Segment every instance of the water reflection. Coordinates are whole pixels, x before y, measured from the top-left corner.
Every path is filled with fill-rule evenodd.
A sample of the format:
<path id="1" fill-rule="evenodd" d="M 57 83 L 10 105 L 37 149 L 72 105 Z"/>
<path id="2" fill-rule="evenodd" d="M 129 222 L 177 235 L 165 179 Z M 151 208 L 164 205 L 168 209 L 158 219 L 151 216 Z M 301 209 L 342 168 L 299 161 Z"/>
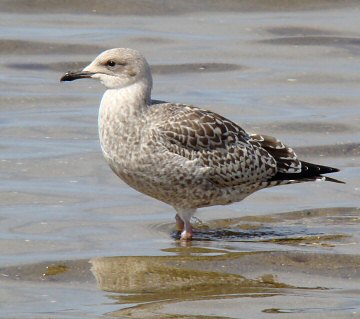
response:
<path id="1" fill-rule="evenodd" d="M 338 220 L 349 226 L 358 224 L 359 220 L 358 210 L 354 208 L 326 208 L 261 216 L 219 220 L 205 224 L 198 222 L 195 240 L 185 244 L 179 240 L 174 246 L 163 250 L 168 256 L 107 257 L 95 258 L 90 261 L 91 269 L 100 289 L 114 294 L 108 296 L 119 304 L 120 309 L 108 315 L 116 317 L 145 318 L 211 318 L 206 316 L 185 315 L 186 307 L 175 311 L 174 305 L 197 303 L 196 309 L 203 309 L 199 304 L 212 300 L 216 302 L 226 299 L 230 307 L 242 303 L 249 298 L 275 299 L 281 295 L 281 301 L 288 300 L 293 309 L 275 301 L 278 307 L 260 302 L 251 303 L 258 312 L 280 314 L 287 312 L 307 313 L 320 312 L 338 312 L 348 308 L 340 304 L 330 308 L 326 306 L 315 312 L 315 307 L 305 307 L 298 304 L 298 300 L 310 298 L 321 300 L 333 296 L 328 281 L 329 276 L 335 283 L 337 278 L 343 282 L 349 279 L 349 286 L 359 278 L 358 268 L 360 264 L 360 255 L 342 255 L 328 251 L 338 245 L 350 245 L 354 239 L 346 232 L 335 232 Z M 205 244 L 220 240 L 227 241 L 244 241 L 248 243 L 262 243 L 264 251 L 258 249 L 254 252 L 245 252 L 228 249 L 215 249 Z M 268 244 L 285 246 L 286 249 L 265 251 Z M 355 301 L 360 292 L 355 288 L 350 299 Z M 290 249 L 309 245 L 310 251 Z M 223 312 L 213 310 L 217 315 Z M 350 309 L 354 307 L 352 302 Z"/>
<path id="2" fill-rule="evenodd" d="M 324 285 L 328 280 L 322 281 L 316 278 L 316 273 L 326 277 L 358 279 L 357 269 L 360 264 L 359 256 L 294 252 L 263 252 L 253 253 L 227 252 L 209 249 L 190 248 L 178 248 L 167 250 L 176 252 L 176 256 L 118 257 L 95 258 L 91 260 L 91 270 L 96 279 L 100 289 L 114 294 L 108 296 L 122 306 L 121 309 L 110 314 L 115 317 L 152 318 L 161 309 L 173 304 L 223 300 L 234 303 L 239 299 L 256 298 L 274 298 L 281 295 L 283 300 L 295 295 L 301 298 L 317 298 L 332 297 L 332 292 Z M 287 312 L 283 309 L 262 307 L 261 302 L 258 307 L 258 311 L 277 313 Z M 292 282 L 299 281 L 298 285 L 290 284 L 278 279 L 278 275 L 284 278 L 292 278 Z M 312 274 L 315 278 L 308 282 L 304 282 L 304 274 Z M 305 307 L 297 305 L 297 312 L 306 312 Z M 359 295 L 360 290 L 352 290 L 353 295 Z M 339 306 L 331 309 L 343 309 Z M 193 318 L 187 316 L 179 318 Z M 326 312 L 327 306 L 322 309 Z"/>
<path id="3" fill-rule="evenodd" d="M 273 275 L 266 274 L 256 279 L 250 279 L 236 273 L 228 272 L 223 268 L 224 272 L 220 271 L 215 268 L 207 270 L 197 269 L 195 264 L 201 264 L 205 265 L 211 261 L 222 262 L 229 260 L 237 260 L 243 253 L 231 253 L 215 256 L 211 254 L 219 252 L 209 249 L 208 252 L 213 256 L 204 256 L 204 250 L 201 251 L 202 256 L 198 255 L 199 249 L 186 248 L 188 256 L 144 257 L 115 257 L 97 258 L 91 260 L 92 270 L 100 288 L 105 291 L 121 294 L 110 296 L 120 304 L 135 305 L 116 312 L 116 316 L 129 315 L 129 310 L 132 314 L 137 311 L 143 311 L 146 304 L 150 303 L 150 308 L 154 308 L 154 303 L 159 304 L 194 300 L 231 298 L 235 296 L 260 297 L 267 297 L 284 293 L 281 290 L 292 286 L 277 281 Z M 195 255 L 191 257 L 192 251 Z"/>
<path id="4" fill-rule="evenodd" d="M 165 319 L 182 318 L 253 318 L 255 313 L 257 318 L 270 313 L 277 318 L 285 313 L 310 314 L 350 313 L 358 311 L 360 268 L 360 256 L 356 254 L 341 254 L 334 249 L 355 240 L 349 233 L 356 234 L 350 227 L 358 225 L 360 220 L 357 209 L 349 208 L 333 208 L 275 214 L 267 216 L 248 217 L 215 221 L 200 227 L 199 238 L 206 235 L 210 240 L 196 240 L 183 247 L 180 241 L 168 248 L 162 250 L 163 256 L 127 256 L 94 258 L 89 260 L 62 260 L 28 265 L 7 267 L 0 269 L 3 283 L 14 281 L 31 282 L 55 288 L 70 284 L 73 289 L 95 288 L 95 279 L 99 289 L 108 293 L 107 297 L 116 308 L 106 315 L 111 317 L 130 318 L 161 318 Z M 236 240 L 244 240 L 246 245 L 259 244 L 257 251 L 241 251 L 224 244 L 222 248 L 213 248 L 209 244 L 218 241 L 214 234 L 219 234 L 224 226 Z M 326 227 L 322 226 L 323 234 L 313 235 L 320 232 L 312 227 L 317 223 L 323 223 Z M 340 225 L 343 232 L 332 233 L 332 228 Z M 306 224 L 311 231 L 306 229 L 302 224 Z"/>

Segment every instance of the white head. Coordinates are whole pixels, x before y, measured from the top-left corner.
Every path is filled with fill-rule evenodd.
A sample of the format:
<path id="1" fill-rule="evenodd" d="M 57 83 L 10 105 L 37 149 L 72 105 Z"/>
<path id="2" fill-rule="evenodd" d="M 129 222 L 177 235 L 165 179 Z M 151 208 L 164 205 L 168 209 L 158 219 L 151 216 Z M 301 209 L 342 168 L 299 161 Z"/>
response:
<path id="1" fill-rule="evenodd" d="M 152 80 L 150 68 L 146 60 L 141 53 L 135 50 L 126 48 L 115 48 L 103 52 L 98 56 L 87 66 L 81 71 L 67 73 L 62 77 L 60 81 L 71 81 L 82 78 L 91 78 L 98 79 L 109 89 L 119 89 L 138 83 L 142 83 L 150 92 L 152 85 Z"/>

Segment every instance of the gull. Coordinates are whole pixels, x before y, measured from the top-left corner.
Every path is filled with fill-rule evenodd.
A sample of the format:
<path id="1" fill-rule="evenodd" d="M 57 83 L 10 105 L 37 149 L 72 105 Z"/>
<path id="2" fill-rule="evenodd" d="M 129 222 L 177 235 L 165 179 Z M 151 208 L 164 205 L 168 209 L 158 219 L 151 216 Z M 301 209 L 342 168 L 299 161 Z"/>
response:
<path id="1" fill-rule="evenodd" d="M 335 168 L 314 164 L 299 160 L 292 148 L 288 147 L 276 138 L 267 135 L 249 134 L 238 125 L 220 115 L 208 110 L 185 104 L 164 102 L 151 99 L 152 79 L 150 66 L 140 52 L 127 48 L 115 48 L 103 52 L 81 71 L 68 72 L 62 76 L 60 81 L 72 81 L 77 79 L 90 78 L 99 80 L 106 88 L 100 104 L 98 120 L 99 136 L 102 152 L 107 162 L 114 173 L 130 186 L 138 191 L 170 205 L 176 210 L 176 228 L 181 234 L 181 240 L 191 240 L 193 232 L 190 220 L 198 208 L 216 205 L 225 205 L 240 201 L 256 191 L 273 186 L 321 180 L 344 183 L 321 175 L 340 171 Z"/>

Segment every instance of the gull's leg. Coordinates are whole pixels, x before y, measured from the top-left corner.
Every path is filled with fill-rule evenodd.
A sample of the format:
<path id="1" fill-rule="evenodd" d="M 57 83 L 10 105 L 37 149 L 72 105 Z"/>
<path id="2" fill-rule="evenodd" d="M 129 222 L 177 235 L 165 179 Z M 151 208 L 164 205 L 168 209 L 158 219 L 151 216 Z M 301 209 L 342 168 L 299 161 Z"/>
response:
<path id="1" fill-rule="evenodd" d="M 191 240 L 192 236 L 193 233 L 192 228 L 190 221 L 191 217 L 195 214 L 196 209 L 176 209 L 177 211 L 177 216 L 176 218 L 177 222 L 177 226 L 181 224 L 183 228 L 180 239 L 183 240 Z M 178 217 L 181 221 L 182 222 L 178 222 Z"/>
<path id="2" fill-rule="evenodd" d="M 193 232 L 192 227 L 190 221 L 185 221 L 185 223 L 184 230 L 182 231 L 180 239 L 183 240 L 191 240 L 192 238 Z"/>
<path id="3" fill-rule="evenodd" d="M 177 213 L 175 217 L 176 223 L 176 231 L 181 232 L 184 230 L 184 222 L 178 214 Z"/>

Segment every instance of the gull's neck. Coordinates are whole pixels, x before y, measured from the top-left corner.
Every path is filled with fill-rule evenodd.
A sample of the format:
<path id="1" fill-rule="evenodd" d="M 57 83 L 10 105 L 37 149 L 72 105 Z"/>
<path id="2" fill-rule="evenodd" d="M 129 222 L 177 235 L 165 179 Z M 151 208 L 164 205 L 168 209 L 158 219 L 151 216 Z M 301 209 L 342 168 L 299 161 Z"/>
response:
<path id="1" fill-rule="evenodd" d="M 118 89 L 108 89 L 104 94 L 101 103 L 101 111 L 112 112 L 108 114 L 114 116 L 121 114 L 129 118 L 139 116 L 150 105 L 151 101 L 151 85 L 148 84 L 147 81 L 140 81 L 131 85 Z"/>
<path id="2" fill-rule="evenodd" d="M 144 119 L 143 115 L 150 104 L 151 98 L 151 86 L 145 82 L 138 82 L 120 89 L 109 89 L 105 92 L 101 101 L 98 120 L 100 143 L 104 154 L 107 159 L 113 159 L 119 157 L 119 153 L 124 159 L 130 156 L 132 148 L 136 147 L 137 141 L 141 136 L 140 132 L 143 126 Z"/>

